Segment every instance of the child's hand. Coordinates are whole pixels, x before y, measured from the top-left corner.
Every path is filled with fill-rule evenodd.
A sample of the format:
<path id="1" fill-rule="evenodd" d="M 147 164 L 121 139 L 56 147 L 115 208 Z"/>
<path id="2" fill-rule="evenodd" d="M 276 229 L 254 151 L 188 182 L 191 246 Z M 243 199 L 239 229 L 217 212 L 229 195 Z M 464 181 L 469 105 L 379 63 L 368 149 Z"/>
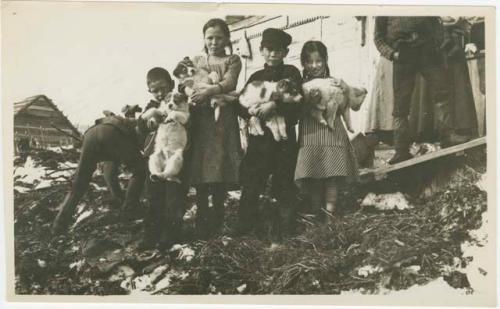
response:
<path id="1" fill-rule="evenodd" d="M 206 101 L 207 97 L 208 97 L 206 91 L 201 90 L 195 90 L 191 96 L 190 98 L 192 102 L 198 105 Z"/>
<path id="2" fill-rule="evenodd" d="M 272 115 L 272 114 L 276 109 L 276 104 L 274 101 L 270 101 L 259 105 L 255 110 L 255 115 L 260 118 L 263 119 L 267 118 Z"/>
<path id="3" fill-rule="evenodd" d="M 208 88 L 204 87 L 199 87 L 194 90 L 193 93 L 190 98 L 192 102 L 196 104 L 200 104 L 204 102 L 208 99 L 209 95 L 209 91 Z"/>
<path id="4" fill-rule="evenodd" d="M 153 117 L 149 119 L 146 124 L 148 129 L 152 131 L 152 130 L 156 130 L 158 126 L 158 122 L 156 118 L 154 117 Z"/>

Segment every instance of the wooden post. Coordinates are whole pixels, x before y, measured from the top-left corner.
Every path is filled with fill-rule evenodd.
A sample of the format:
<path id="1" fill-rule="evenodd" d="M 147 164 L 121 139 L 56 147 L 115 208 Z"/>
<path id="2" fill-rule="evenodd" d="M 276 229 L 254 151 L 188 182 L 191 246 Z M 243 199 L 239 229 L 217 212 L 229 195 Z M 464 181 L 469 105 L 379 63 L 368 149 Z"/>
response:
<path id="1" fill-rule="evenodd" d="M 476 110 L 478 126 L 478 130 L 479 136 L 485 136 L 486 132 L 486 105 L 485 94 L 481 92 L 481 83 L 480 66 L 479 62 L 484 60 L 484 54 L 482 53 L 479 55 L 468 58 L 467 63 L 468 65 L 471 84 Z"/>
<path id="2" fill-rule="evenodd" d="M 44 135 L 43 133 L 43 129 L 40 125 L 40 132 L 41 136 L 42 146 L 41 148 L 46 148 Z"/>

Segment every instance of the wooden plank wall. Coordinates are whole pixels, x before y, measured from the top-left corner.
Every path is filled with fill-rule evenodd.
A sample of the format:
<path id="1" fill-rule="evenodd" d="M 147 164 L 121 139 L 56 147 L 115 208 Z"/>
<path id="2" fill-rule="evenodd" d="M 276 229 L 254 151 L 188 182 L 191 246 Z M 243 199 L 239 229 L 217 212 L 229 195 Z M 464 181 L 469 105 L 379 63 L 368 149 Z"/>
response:
<path id="1" fill-rule="evenodd" d="M 469 72 L 475 105 L 476 109 L 476 113 L 478 122 L 478 130 L 479 136 L 486 136 L 486 107 L 485 84 L 485 55 L 483 51 L 479 55 L 468 58 L 467 65 L 468 63 Z"/>

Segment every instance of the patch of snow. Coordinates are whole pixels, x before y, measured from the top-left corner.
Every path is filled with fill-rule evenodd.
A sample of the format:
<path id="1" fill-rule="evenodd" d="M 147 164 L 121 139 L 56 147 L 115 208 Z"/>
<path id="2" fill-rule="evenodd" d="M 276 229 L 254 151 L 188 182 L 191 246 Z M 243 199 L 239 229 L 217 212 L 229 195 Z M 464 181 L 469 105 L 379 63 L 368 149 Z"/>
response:
<path id="1" fill-rule="evenodd" d="M 157 283 L 155 286 L 155 288 L 154 292 L 155 292 L 168 288 L 170 285 L 171 280 L 171 276 L 168 275 L 166 276 L 158 282 Z"/>
<path id="2" fill-rule="evenodd" d="M 62 168 L 75 168 L 75 170 L 78 166 L 78 163 L 74 162 L 67 161 L 65 162 L 59 163 L 59 167 Z"/>
<path id="3" fill-rule="evenodd" d="M 168 265 L 161 265 L 154 269 L 152 273 L 136 277 L 132 279 L 132 276 L 127 276 L 126 279 L 121 282 L 120 286 L 130 292 L 130 295 L 149 295 L 155 291 L 159 289 L 152 283 L 168 269 Z M 170 283 L 170 279 L 166 280 L 164 278 L 157 283 L 157 285 L 161 283 L 162 286 L 168 286 Z M 165 276 L 168 277 L 168 274 Z"/>
<path id="4" fill-rule="evenodd" d="M 383 269 L 380 267 L 378 266 L 366 265 L 357 269 L 357 274 L 360 276 L 365 278 L 372 274 L 381 272 Z"/>
<path id="5" fill-rule="evenodd" d="M 14 190 L 18 191 L 20 193 L 25 193 L 30 191 L 33 189 L 21 186 L 14 186 Z"/>
<path id="6" fill-rule="evenodd" d="M 463 257 L 470 257 L 473 259 L 467 265 L 464 270 L 475 295 L 486 293 L 488 283 L 485 279 L 489 276 L 496 276 L 494 266 L 491 262 L 491 257 L 487 249 L 489 244 L 487 231 L 488 223 L 487 217 L 484 212 L 482 215 L 482 224 L 480 228 L 469 232 L 470 237 L 474 240 L 471 242 L 465 242 L 460 246 L 463 253 Z"/>
<path id="7" fill-rule="evenodd" d="M 85 208 L 86 206 L 86 204 L 84 203 L 80 203 L 82 204 L 78 204 L 77 207 L 77 212 L 76 210 L 77 215 L 81 214 Z"/>
<path id="8" fill-rule="evenodd" d="M 475 184 L 475 186 L 479 188 L 482 191 L 486 191 L 487 189 L 487 176 L 485 172 L 484 174 L 482 174 L 480 178 Z"/>
<path id="9" fill-rule="evenodd" d="M 222 242 L 224 246 L 227 246 L 230 241 L 232 241 L 232 238 L 227 236 L 223 236 L 221 239 L 221 243 Z"/>
<path id="10" fill-rule="evenodd" d="M 69 267 L 71 269 L 75 269 L 76 271 L 80 271 L 80 270 L 85 263 L 85 259 L 81 259 L 83 260 L 79 260 L 70 264 Z"/>
<path id="11" fill-rule="evenodd" d="M 371 192 L 366 195 L 361 204 L 362 207 L 372 206 L 379 210 L 392 210 L 394 209 L 403 210 L 411 208 L 411 206 L 405 196 L 400 192 L 384 194 L 376 194 Z"/>
<path id="12" fill-rule="evenodd" d="M 241 285 L 235 289 L 239 292 L 240 293 L 241 293 L 246 289 L 247 285 L 248 284 L 244 284 L 242 285 Z"/>
<path id="13" fill-rule="evenodd" d="M 229 198 L 237 200 L 240 200 L 241 196 L 241 191 L 230 191 L 229 193 L 228 191 Z"/>
<path id="14" fill-rule="evenodd" d="M 188 273 L 183 271 L 184 272 L 179 272 L 175 270 L 170 270 L 163 279 L 156 283 L 154 292 L 153 293 L 163 290 L 169 287 L 171 282 L 172 278 L 179 278 L 182 280 L 186 279 L 188 277 Z"/>
<path id="15" fill-rule="evenodd" d="M 33 184 L 36 180 L 36 182 L 40 182 L 47 172 L 47 168 L 42 166 L 38 166 L 34 160 L 29 156 L 28 156 L 24 165 L 25 166 L 16 167 L 14 170 L 14 179 L 19 178 L 23 182 Z"/>
<path id="16" fill-rule="evenodd" d="M 46 262 L 44 260 L 38 259 L 37 258 L 37 262 L 39 266 L 39 267 L 44 268 L 47 266 Z"/>
<path id="17" fill-rule="evenodd" d="M 40 183 L 33 189 L 37 190 L 51 187 L 53 184 L 51 180 L 49 180 L 43 179 L 45 180 L 41 180 Z"/>
<path id="18" fill-rule="evenodd" d="M 54 146 L 52 147 L 47 147 L 47 150 L 49 150 L 53 152 L 61 154 L 63 152 L 61 148 L 58 146 Z"/>
<path id="19" fill-rule="evenodd" d="M 76 220 L 72 227 L 72 228 L 76 227 L 76 225 L 93 214 L 95 212 L 91 209 L 90 209 L 81 213 Z"/>
<path id="20" fill-rule="evenodd" d="M 170 249 L 171 252 L 178 251 L 179 251 L 177 258 L 177 259 L 181 260 L 185 260 L 186 262 L 190 262 L 193 258 L 195 254 L 195 251 L 185 244 L 184 245 L 176 244 Z"/>
<path id="21" fill-rule="evenodd" d="M 124 265 L 120 265 L 116 270 L 108 279 L 109 281 L 113 282 L 126 279 L 132 277 L 135 273 L 135 272 L 131 267 Z"/>
<path id="22" fill-rule="evenodd" d="M 183 217 L 183 221 L 189 222 L 193 222 L 195 220 L 197 213 L 197 206 L 195 205 L 194 204 L 191 208 L 186 211 Z"/>
<path id="23" fill-rule="evenodd" d="M 91 183 L 92 187 L 93 185 L 94 190 L 99 191 L 107 191 L 107 188 L 106 187 L 102 187 L 94 183 Z"/>
<path id="24" fill-rule="evenodd" d="M 414 265 L 407 267 L 403 269 L 403 273 L 404 272 L 408 274 L 412 274 L 417 275 L 418 273 L 421 269 L 421 267 L 417 265 Z"/>
<path id="25" fill-rule="evenodd" d="M 410 297 L 415 299 L 419 297 L 429 297 L 429 295 L 439 295 L 443 298 L 451 298 L 458 295 L 486 295 L 488 288 L 489 282 L 486 280 L 487 276 L 496 276 L 495 271 L 488 265 L 492 265 L 490 253 L 487 249 L 488 243 L 487 231 L 488 221 L 484 212 L 482 218 L 482 224 L 480 228 L 469 232 L 469 234 L 473 240 L 472 242 L 465 242 L 460 246 L 464 257 L 472 257 L 472 261 L 469 262 L 465 268 L 461 268 L 461 261 L 457 256 L 453 260 L 453 265 L 447 265 L 441 268 L 441 273 L 445 275 L 455 271 L 465 273 L 470 284 L 471 288 L 456 289 L 451 286 L 441 277 L 424 285 L 415 285 L 405 290 L 398 291 L 382 288 L 378 294 L 400 297 Z M 356 289 L 354 290 L 342 292 L 343 295 L 356 295 L 368 293 L 363 289 Z M 406 268 L 403 270 L 412 273 L 416 273 L 421 269 L 417 264 Z"/>
<path id="26" fill-rule="evenodd" d="M 72 176 L 73 175 L 73 171 L 69 170 L 62 170 L 54 172 L 51 175 L 52 178 L 55 178 L 60 179 L 58 178 L 65 180 L 64 176 L 65 177 L 69 177 L 68 178 Z M 63 166 L 62 168 L 64 168 Z"/>

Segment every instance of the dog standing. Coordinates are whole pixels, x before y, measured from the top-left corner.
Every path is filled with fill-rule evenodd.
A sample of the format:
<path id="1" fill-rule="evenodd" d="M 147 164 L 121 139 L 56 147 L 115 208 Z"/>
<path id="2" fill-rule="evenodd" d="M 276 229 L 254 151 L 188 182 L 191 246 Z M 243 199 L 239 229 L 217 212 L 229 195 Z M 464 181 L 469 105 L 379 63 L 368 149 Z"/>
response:
<path id="1" fill-rule="evenodd" d="M 271 116 L 265 119 L 265 124 L 271 131 L 273 136 L 276 141 L 287 140 L 285 118 L 275 113 L 279 104 L 297 104 L 301 102 L 303 96 L 298 92 L 298 87 L 289 80 L 284 79 L 277 82 L 259 81 L 254 81 L 250 83 L 242 90 L 239 101 L 242 106 L 248 109 L 249 114 L 252 115 L 249 120 L 249 133 L 253 135 L 264 135 L 264 131 L 261 126 L 259 118 L 255 115 L 258 108 L 267 103 L 272 111 Z"/>
<path id="2" fill-rule="evenodd" d="M 306 102 L 313 104 L 310 110 L 311 116 L 324 125 L 333 128 L 335 118 L 337 114 L 341 114 L 347 130 L 352 133 L 354 133 L 351 122 L 350 114 L 350 110 L 358 111 L 366 96 L 367 92 L 365 88 L 358 88 L 350 86 L 340 79 L 332 78 L 318 78 L 303 84 L 303 89 Z M 319 97 L 314 98 L 317 94 Z"/>
<path id="3" fill-rule="evenodd" d="M 186 126 L 189 119 L 189 113 L 188 98 L 183 94 L 179 93 L 175 93 L 162 102 L 159 108 L 154 108 L 150 109 L 140 116 L 148 122 L 156 122 L 159 116 L 164 119 L 158 124 L 149 125 L 158 127 L 155 139 L 154 153 L 149 157 L 149 169 L 152 177 L 181 183 L 178 176 L 182 168 L 183 162 L 183 156 L 188 140 Z"/>

